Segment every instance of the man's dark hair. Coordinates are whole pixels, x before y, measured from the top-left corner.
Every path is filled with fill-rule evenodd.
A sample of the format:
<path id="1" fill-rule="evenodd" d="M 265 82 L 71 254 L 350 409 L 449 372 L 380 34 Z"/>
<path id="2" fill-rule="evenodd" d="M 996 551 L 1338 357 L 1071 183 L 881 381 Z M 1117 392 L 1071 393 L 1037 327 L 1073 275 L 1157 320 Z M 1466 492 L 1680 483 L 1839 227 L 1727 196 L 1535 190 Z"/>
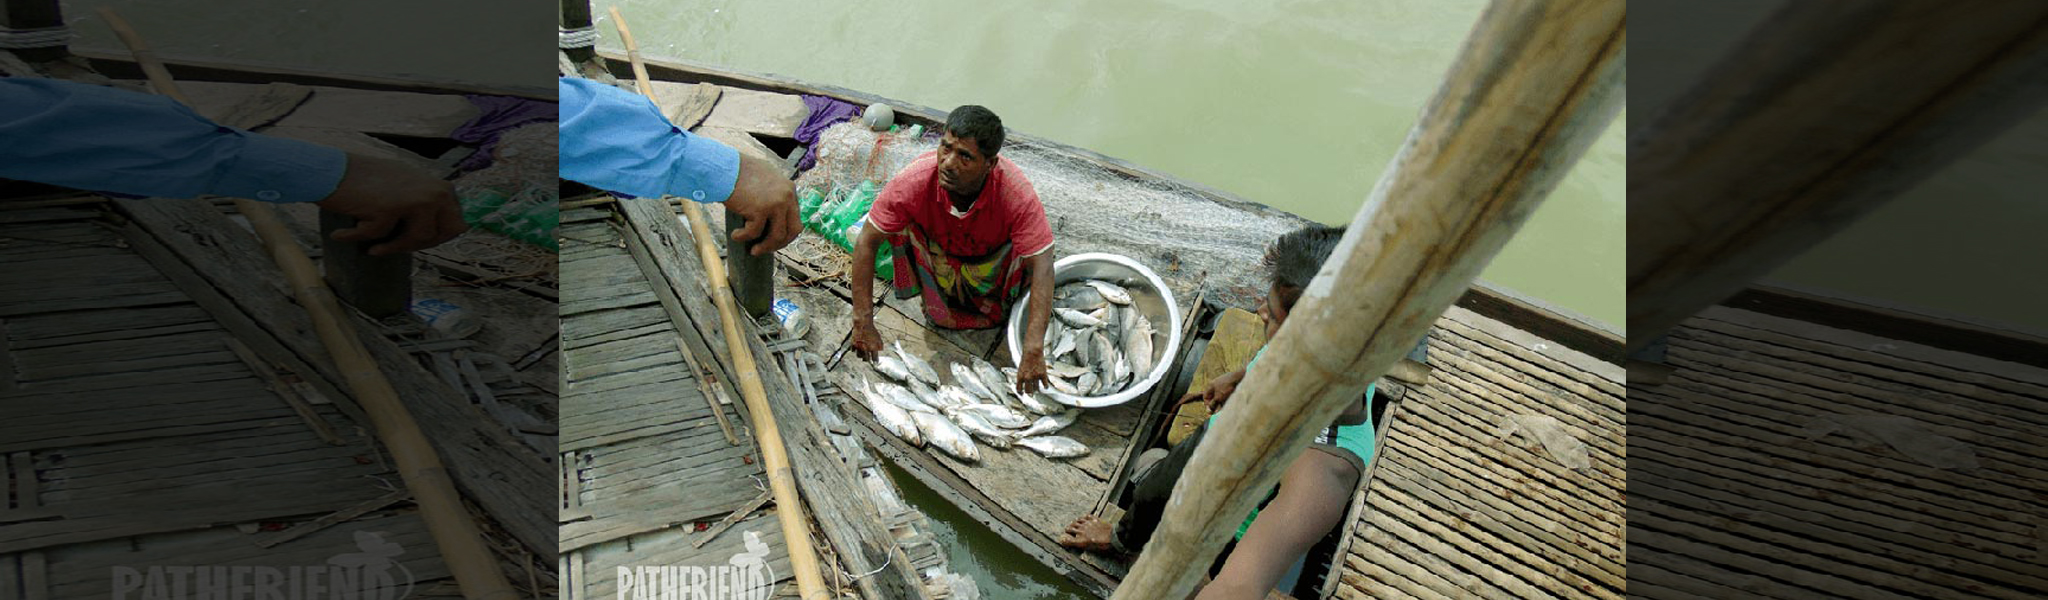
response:
<path id="1" fill-rule="evenodd" d="M 1268 247 L 1262 262 L 1269 273 L 1272 285 L 1278 288 L 1303 289 L 1312 280 L 1335 249 L 1345 232 L 1345 228 L 1317 224 L 1308 226 L 1283 235 Z"/>
<path id="2" fill-rule="evenodd" d="M 992 157 L 997 154 L 1004 141 L 1004 129 L 1000 118 L 987 108 L 977 105 L 963 105 L 950 112 L 945 125 L 945 130 L 958 138 L 970 138 L 976 141 L 978 147 L 986 157 Z"/>

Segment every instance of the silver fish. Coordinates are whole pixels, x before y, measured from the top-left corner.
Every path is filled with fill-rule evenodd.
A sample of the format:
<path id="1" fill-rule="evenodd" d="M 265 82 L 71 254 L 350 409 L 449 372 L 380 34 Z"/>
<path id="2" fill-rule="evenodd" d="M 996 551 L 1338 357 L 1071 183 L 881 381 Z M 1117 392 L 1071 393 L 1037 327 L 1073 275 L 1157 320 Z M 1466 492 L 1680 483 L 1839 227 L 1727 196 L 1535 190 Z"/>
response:
<path id="1" fill-rule="evenodd" d="M 1128 378 L 1133 372 L 1126 357 L 1119 355 L 1108 373 L 1110 381 L 1122 381 Z"/>
<path id="2" fill-rule="evenodd" d="M 1073 439 L 1061 436 L 1037 436 L 1017 440 L 1014 445 L 1024 447 L 1050 458 L 1060 458 L 1081 456 L 1090 452 L 1087 446 Z"/>
<path id="3" fill-rule="evenodd" d="M 1153 340 L 1154 332 L 1149 321 L 1139 314 L 1131 334 L 1124 339 L 1125 355 L 1130 361 L 1131 370 L 1140 377 L 1150 376 L 1153 368 L 1154 353 Z"/>
<path id="4" fill-rule="evenodd" d="M 1054 433 L 1074 423 L 1078 418 L 1080 410 L 1070 409 L 1054 414 L 1040 417 L 1029 427 L 1014 434 L 1017 438 L 1026 438 Z"/>
<path id="5" fill-rule="evenodd" d="M 1054 414 L 1060 412 L 1063 407 L 1057 403 L 1046 400 L 1044 396 L 1036 392 L 1028 394 L 1019 394 L 1015 397 L 1030 412 L 1042 415 Z"/>
<path id="6" fill-rule="evenodd" d="M 1006 377 L 993 365 L 978 357 L 973 357 L 971 370 L 976 376 L 990 391 L 998 396 L 1007 396 L 1016 389 L 1015 381 Z"/>
<path id="7" fill-rule="evenodd" d="M 1059 308 L 1054 310 L 1055 315 L 1069 326 L 1077 328 L 1091 328 L 1100 326 L 1102 322 L 1100 317 L 1072 309 Z"/>
<path id="8" fill-rule="evenodd" d="M 937 372 L 924 360 L 908 353 L 898 340 L 894 345 L 894 349 L 911 374 L 931 385 L 937 386 L 941 383 Z"/>
<path id="9" fill-rule="evenodd" d="M 1120 351 L 1117 344 L 1107 335 L 1101 332 L 1097 332 L 1091 337 L 1094 348 L 1092 354 L 1093 362 L 1084 364 L 1106 373 L 1119 357 Z"/>
<path id="10" fill-rule="evenodd" d="M 1049 384 L 1055 391 L 1072 396 L 1076 396 L 1083 395 L 1076 384 L 1056 377 L 1048 378 Z"/>
<path id="11" fill-rule="evenodd" d="M 997 427 L 1008 429 L 1017 429 L 1027 427 L 1033 422 L 1023 415 L 1001 404 L 975 404 L 964 406 L 954 407 L 948 410 L 948 414 L 972 413 L 981 417 Z"/>
<path id="12" fill-rule="evenodd" d="M 1047 370 L 1049 374 L 1063 378 L 1070 379 L 1077 378 L 1091 369 L 1069 363 L 1061 362 L 1056 362 L 1048 365 Z"/>
<path id="13" fill-rule="evenodd" d="M 1001 398 L 996 391 L 990 389 L 988 385 L 977 375 L 971 367 L 957 363 L 952 363 L 950 369 L 956 385 L 976 396 L 991 402 L 1000 402 Z"/>
<path id="14" fill-rule="evenodd" d="M 882 353 L 874 363 L 876 370 L 886 376 L 897 381 L 909 381 L 913 376 L 903 362 L 894 356 Z"/>
<path id="15" fill-rule="evenodd" d="M 931 386 L 926 384 L 922 381 L 913 377 L 907 383 L 908 390 L 914 398 L 934 409 L 944 408 L 949 403 Z"/>
<path id="16" fill-rule="evenodd" d="M 1074 351 L 1077 347 L 1077 337 L 1074 331 L 1064 331 L 1053 343 L 1052 351 L 1047 355 L 1047 360 L 1058 359 Z"/>
<path id="17" fill-rule="evenodd" d="M 1094 372 L 1091 371 L 1083 374 L 1075 384 L 1073 389 L 1078 390 L 1073 394 L 1084 396 L 1092 396 L 1096 394 L 1100 386 L 1100 380 Z"/>
<path id="18" fill-rule="evenodd" d="M 923 439 L 910 412 L 888 401 L 878 398 L 878 393 L 871 387 L 865 387 L 862 391 L 868 407 L 878 423 L 887 431 L 901 438 L 915 446 L 923 446 Z"/>
<path id="19" fill-rule="evenodd" d="M 984 403 L 984 399 L 978 397 L 957 386 L 948 385 L 941 388 L 938 393 L 944 400 L 945 408 L 956 408 L 964 406 Z"/>
<path id="20" fill-rule="evenodd" d="M 937 408 L 924 401 L 910 391 L 900 386 L 885 383 L 876 385 L 876 390 L 883 400 L 907 411 L 916 412 L 937 412 Z"/>
<path id="21" fill-rule="evenodd" d="M 1016 438 L 1013 434 L 995 426 L 976 413 L 956 411 L 948 416 L 953 418 L 956 424 L 976 438 L 998 449 L 1008 449 Z"/>
<path id="22" fill-rule="evenodd" d="M 1108 302 L 1099 291 L 1088 285 L 1076 283 L 1061 286 L 1055 290 L 1055 307 L 1080 310 L 1085 312 L 1094 310 L 1103 306 Z"/>
<path id="23" fill-rule="evenodd" d="M 1131 305 L 1132 299 L 1128 291 L 1119 286 L 1104 281 L 1091 279 L 1084 282 L 1099 293 L 1106 300 L 1117 305 Z"/>
<path id="24" fill-rule="evenodd" d="M 970 461 L 978 461 L 977 448 L 967 432 L 945 417 L 932 413 L 912 413 L 912 417 L 927 443 L 963 460 Z"/>

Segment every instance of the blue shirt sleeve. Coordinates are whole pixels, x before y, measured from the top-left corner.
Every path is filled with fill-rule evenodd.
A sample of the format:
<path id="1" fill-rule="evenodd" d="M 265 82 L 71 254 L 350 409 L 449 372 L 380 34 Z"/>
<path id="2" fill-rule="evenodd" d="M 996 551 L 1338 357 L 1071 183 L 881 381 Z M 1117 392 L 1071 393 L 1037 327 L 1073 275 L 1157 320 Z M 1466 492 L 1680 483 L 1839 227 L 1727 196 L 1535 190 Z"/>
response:
<path id="1" fill-rule="evenodd" d="M 96 191 L 166 198 L 190 198 L 209 194 L 278 202 L 315 202 L 334 192 L 346 169 L 346 155 L 340 150 L 310 143 L 264 135 L 218 125 L 170 98 L 114 88 L 58 80 L 0 77 L 0 149 L 0 177 Z"/>
<path id="2" fill-rule="evenodd" d="M 559 78 L 559 176 L 602 189 L 643 197 L 676 196 L 702 202 L 722 202 L 730 197 L 738 177 L 739 151 L 718 141 L 686 132 L 674 126 L 647 97 L 584 78 Z"/>

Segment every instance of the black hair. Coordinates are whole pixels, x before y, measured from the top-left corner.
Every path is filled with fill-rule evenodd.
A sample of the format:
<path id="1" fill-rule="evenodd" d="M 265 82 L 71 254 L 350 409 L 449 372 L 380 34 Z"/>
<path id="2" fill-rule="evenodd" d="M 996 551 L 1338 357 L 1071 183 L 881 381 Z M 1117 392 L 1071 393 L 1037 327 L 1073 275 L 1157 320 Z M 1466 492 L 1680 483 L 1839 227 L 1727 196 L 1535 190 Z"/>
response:
<path id="1" fill-rule="evenodd" d="M 974 139 L 985 157 L 993 157 L 998 153 L 1004 141 L 1004 129 L 1001 119 L 987 108 L 977 105 L 963 105 L 949 112 L 944 130 L 959 138 L 969 138 Z"/>
<path id="2" fill-rule="evenodd" d="M 1345 228 L 1317 224 L 1307 226 L 1281 236 L 1267 248 L 1262 263 L 1269 272 L 1270 282 L 1274 287 L 1298 290 L 1305 288 L 1334 251 L 1345 232 Z"/>

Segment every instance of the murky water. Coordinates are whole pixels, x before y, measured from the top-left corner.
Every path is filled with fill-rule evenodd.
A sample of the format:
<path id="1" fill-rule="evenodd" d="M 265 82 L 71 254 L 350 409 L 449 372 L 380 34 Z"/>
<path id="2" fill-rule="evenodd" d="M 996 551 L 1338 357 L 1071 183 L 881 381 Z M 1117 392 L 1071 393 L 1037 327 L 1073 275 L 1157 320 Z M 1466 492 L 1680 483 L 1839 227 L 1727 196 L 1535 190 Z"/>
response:
<path id="1" fill-rule="evenodd" d="M 983 600 L 1044 600 L 1093 597 L 1089 593 L 1054 571 L 1019 552 L 1016 548 L 900 468 L 889 463 L 887 470 L 907 502 L 928 516 L 934 536 L 947 551 L 950 570 L 975 579 Z"/>

